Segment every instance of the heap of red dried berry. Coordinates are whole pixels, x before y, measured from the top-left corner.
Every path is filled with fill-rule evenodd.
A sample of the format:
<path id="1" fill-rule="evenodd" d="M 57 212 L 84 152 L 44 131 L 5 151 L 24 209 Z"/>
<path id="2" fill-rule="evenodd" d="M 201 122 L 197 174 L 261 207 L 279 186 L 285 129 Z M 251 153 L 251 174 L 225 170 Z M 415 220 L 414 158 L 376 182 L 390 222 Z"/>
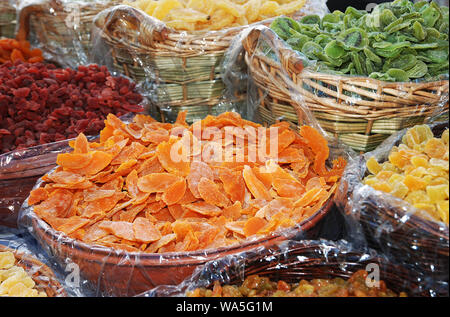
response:
<path id="1" fill-rule="evenodd" d="M 80 133 L 87 135 L 97 135 L 104 127 L 104 120 L 109 113 L 121 116 L 129 112 L 143 112 L 142 102 L 143 98 L 137 91 L 134 83 L 123 77 L 113 77 L 104 66 L 93 65 L 81 66 L 74 70 L 69 68 L 65 69 L 58 68 L 51 64 L 36 63 L 32 64 L 19 61 L 15 63 L 8 62 L 0 65 L 0 154 L 15 150 L 75 137 Z"/>

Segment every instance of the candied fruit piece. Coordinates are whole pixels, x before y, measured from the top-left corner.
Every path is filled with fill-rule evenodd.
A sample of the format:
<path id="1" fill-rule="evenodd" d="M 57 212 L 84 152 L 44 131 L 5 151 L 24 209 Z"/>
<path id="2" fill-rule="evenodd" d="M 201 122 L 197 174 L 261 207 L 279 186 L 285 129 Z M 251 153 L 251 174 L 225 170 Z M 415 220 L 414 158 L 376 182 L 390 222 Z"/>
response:
<path id="1" fill-rule="evenodd" d="M 434 203 L 438 201 L 444 200 L 449 198 L 449 186 L 444 184 L 442 185 L 427 186 L 426 189 L 427 194 L 432 202 Z"/>
<path id="2" fill-rule="evenodd" d="M 408 175 L 404 178 L 403 183 L 410 189 L 408 190 L 414 191 L 418 190 L 425 189 L 427 185 L 427 183 L 421 179 L 421 178 L 410 175 Z"/>
<path id="3" fill-rule="evenodd" d="M 367 162 L 367 167 L 370 173 L 374 174 L 375 175 L 379 173 L 382 169 L 382 167 L 377 161 L 374 157 L 371 157 Z"/>

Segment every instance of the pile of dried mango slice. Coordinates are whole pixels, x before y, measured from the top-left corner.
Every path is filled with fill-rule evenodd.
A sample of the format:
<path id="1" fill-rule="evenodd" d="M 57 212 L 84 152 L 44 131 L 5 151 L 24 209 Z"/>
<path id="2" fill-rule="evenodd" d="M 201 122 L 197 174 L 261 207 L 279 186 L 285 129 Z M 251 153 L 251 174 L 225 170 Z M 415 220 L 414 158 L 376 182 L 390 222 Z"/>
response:
<path id="1" fill-rule="evenodd" d="M 374 189 L 389 193 L 404 200 L 418 209 L 424 210 L 434 219 L 449 224 L 449 129 L 445 130 L 440 138 L 436 138 L 428 125 L 418 125 L 408 130 L 399 146 L 392 149 L 389 155 L 389 161 L 379 164 L 373 156 L 367 162 L 367 168 L 371 174 L 364 179 L 364 183 L 373 187 Z"/>
<path id="2" fill-rule="evenodd" d="M 54 228 L 77 240 L 128 251 L 156 253 L 190 251 L 217 248 L 240 243 L 250 237 L 262 237 L 284 228 L 292 227 L 313 215 L 323 206 L 334 192 L 347 162 L 342 158 L 335 159 L 331 169 L 325 165 L 329 155 L 328 143 L 317 130 L 303 125 L 299 134 L 290 129 L 289 123 L 281 122 L 267 128 L 241 118 L 237 113 L 227 112 L 216 117 L 210 116 L 189 126 L 185 121 L 186 112 L 181 112 L 174 124 L 157 122 L 149 116 L 137 115 L 131 124 L 125 124 L 112 114 L 108 116 L 98 142 L 89 143 L 82 133 L 71 144 L 73 152 L 58 155 L 56 169 L 43 177 L 44 184 L 31 192 L 28 202 L 36 214 Z"/>

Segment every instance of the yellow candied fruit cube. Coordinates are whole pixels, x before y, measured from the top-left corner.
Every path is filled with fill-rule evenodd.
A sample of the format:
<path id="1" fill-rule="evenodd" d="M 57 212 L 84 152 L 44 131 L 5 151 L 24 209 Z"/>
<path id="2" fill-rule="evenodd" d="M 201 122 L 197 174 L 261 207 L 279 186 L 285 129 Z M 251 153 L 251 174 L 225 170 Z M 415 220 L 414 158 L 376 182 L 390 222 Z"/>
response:
<path id="1" fill-rule="evenodd" d="M 404 199 L 408 193 L 409 192 L 409 188 L 405 185 L 403 183 L 399 182 L 392 186 L 392 191 L 390 192 L 392 195 L 401 199 Z"/>
<path id="2" fill-rule="evenodd" d="M 441 140 L 447 145 L 449 145 L 449 129 L 446 129 L 443 133 L 441 137 Z"/>
<path id="3" fill-rule="evenodd" d="M 441 168 L 437 167 L 430 167 L 427 169 L 427 173 L 432 176 L 437 177 L 445 177 L 449 173 Z"/>
<path id="4" fill-rule="evenodd" d="M 418 203 L 431 203 L 431 201 L 427 194 L 424 190 L 417 190 L 409 193 L 408 194 L 404 200 L 411 204 L 412 205 L 414 205 Z"/>
<path id="5" fill-rule="evenodd" d="M 382 170 L 387 171 L 398 172 L 402 171 L 389 162 L 385 162 L 380 166 L 382 166 Z"/>
<path id="6" fill-rule="evenodd" d="M 432 158 L 431 158 L 429 162 L 430 166 L 432 167 L 439 168 L 448 172 L 449 170 L 449 161 L 447 160 Z"/>
<path id="7" fill-rule="evenodd" d="M 375 177 L 371 175 L 369 176 L 364 179 L 364 184 L 367 185 L 371 186 L 376 183 L 380 181 Z"/>
<path id="8" fill-rule="evenodd" d="M 427 194 L 430 198 L 431 201 L 435 203 L 435 202 L 447 199 L 449 198 L 449 186 L 447 185 L 436 185 L 432 186 L 427 186 L 426 189 Z"/>
<path id="9" fill-rule="evenodd" d="M 0 269 L 7 269 L 12 268 L 15 262 L 15 257 L 13 253 L 9 251 L 4 251 L 6 252 L 0 252 Z"/>
<path id="10" fill-rule="evenodd" d="M 428 160 L 426 156 L 414 156 L 411 158 L 411 162 L 416 168 L 421 167 L 428 167 Z"/>
<path id="11" fill-rule="evenodd" d="M 23 282 L 18 282 L 9 288 L 8 294 L 9 296 L 20 297 L 25 297 L 28 292 L 29 294 L 29 288 L 22 283 Z"/>
<path id="12" fill-rule="evenodd" d="M 388 182 L 390 185 L 394 185 L 398 183 L 403 182 L 405 177 L 402 175 L 396 173 L 392 175 L 388 180 Z"/>
<path id="13" fill-rule="evenodd" d="M 389 193 L 392 191 L 392 187 L 387 183 L 383 181 L 381 181 L 371 186 L 376 190 L 377 190 Z"/>
<path id="14" fill-rule="evenodd" d="M 421 178 L 422 177 L 425 175 L 426 175 L 427 171 L 425 168 L 425 167 L 420 166 L 412 170 L 408 173 L 409 175 Z"/>
<path id="15" fill-rule="evenodd" d="M 441 218 L 441 222 L 442 221 L 448 225 L 449 223 L 449 201 L 447 200 L 436 202 L 437 210 Z"/>
<path id="16" fill-rule="evenodd" d="M 408 175 L 404 178 L 403 183 L 410 189 L 408 190 L 414 191 L 418 190 L 425 189 L 427 185 L 427 183 L 421 179 L 421 178 L 410 175 Z"/>
<path id="17" fill-rule="evenodd" d="M 399 168 L 403 168 L 405 165 L 409 163 L 409 158 L 405 156 L 399 151 L 400 152 L 391 152 L 389 156 L 389 162 L 391 163 L 395 166 Z"/>
<path id="18" fill-rule="evenodd" d="M 375 176 L 381 181 L 388 181 L 390 177 L 395 173 L 391 171 L 382 171 L 380 172 Z"/>
<path id="19" fill-rule="evenodd" d="M 416 203 L 418 204 L 414 204 L 414 207 L 425 211 L 431 216 L 436 219 L 439 219 L 439 214 L 438 216 L 437 210 L 434 204 L 420 203 Z"/>
<path id="20" fill-rule="evenodd" d="M 428 125 L 418 125 L 408 130 L 404 137 L 403 136 L 402 142 L 413 149 L 414 145 L 418 145 L 423 143 L 434 136 L 433 133 Z"/>
<path id="21" fill-rule="evenodd" d="M 447 147 L 445 143 L 441 140 L 436 138 L 431 138 L 433 139 L 428 140 L 425 146 L 424 150 L 426 154 L 432 158 L 439 158 L 437 159 L 443 158 L 447 150 Z"/>
<path id="22" fill-rule="evenodd" d="M 432 179 L 430 180 L 432 181 L 427 182 L 427 185 L 449 185 L 449 180 L 447 178 L 443 177 L 437 177 Z"/>
<path id="23" fill-rule="evenodd" d="M 377 161 L 374 157 L 370 157 L 372 158 L 368 159 L 366 164 L 369 172 L 375 175 L 379 173 L 382 169 L 382 167 Z"/>
<path id="24" fill-rule="evenodd" d="M 9 277 L 0 284 L 1 287 L 6 289 L 8 290 L 18 283 L 21 282 L 22 278 L 22 275 L 18 273 L 15 273 Z"/>

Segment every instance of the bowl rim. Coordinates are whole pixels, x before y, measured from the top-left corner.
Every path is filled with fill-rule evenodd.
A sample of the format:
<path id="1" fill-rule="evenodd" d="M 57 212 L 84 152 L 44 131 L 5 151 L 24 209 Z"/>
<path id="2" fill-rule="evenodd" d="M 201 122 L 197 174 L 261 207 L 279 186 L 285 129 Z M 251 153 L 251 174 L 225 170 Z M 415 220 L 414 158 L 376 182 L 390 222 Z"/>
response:
<path id="1" fill-rule="evenodd" d="M 194 263 L 201 261 L 205 262 L 215 257 L 218 257 L 225 253 L 237 253 L 259 246 L 266 244 L 278 239 L 284 239 L 288 240 L 297 234 L 305 232 L 313 227 L 331 210 L 334 205 L 334 198 L 335 194 L 334 192 L 321 208 L 308 218 L 292 227 L 280 230 L 265 236 L 254 238 L 239 244 L 212 249 L 206 249 L 182 252 L 151 253 L 141 252 L 133 252 L 95 244 L 89 244 L 85 242 L 68 237 L 65 233 L 58 231 L 52 227 L 35 213 L 32 207 L 28 207 L 30 210 L 28 216 L 31 220 L 32 226 L 36 234 L 41 236 L 41 240 L 47 240 L 45 243 L 49 245 L 52 242 L 57 244 L 59 249 L 63 247 L 74 249 L 87 254 L 95 254 L 95 256 L 101 256 L 111 258 L 122 257 L 133 258 L 137 258 L 141 261 L 155 260 L 155 265 L 162 266 L 177 266 L 181 263 L 170 262 L 172 261 L 188 263 L 192 261 Z M 125 263 L 120 263 L 121 266 L 134 265 L 128 261 Z"/>

